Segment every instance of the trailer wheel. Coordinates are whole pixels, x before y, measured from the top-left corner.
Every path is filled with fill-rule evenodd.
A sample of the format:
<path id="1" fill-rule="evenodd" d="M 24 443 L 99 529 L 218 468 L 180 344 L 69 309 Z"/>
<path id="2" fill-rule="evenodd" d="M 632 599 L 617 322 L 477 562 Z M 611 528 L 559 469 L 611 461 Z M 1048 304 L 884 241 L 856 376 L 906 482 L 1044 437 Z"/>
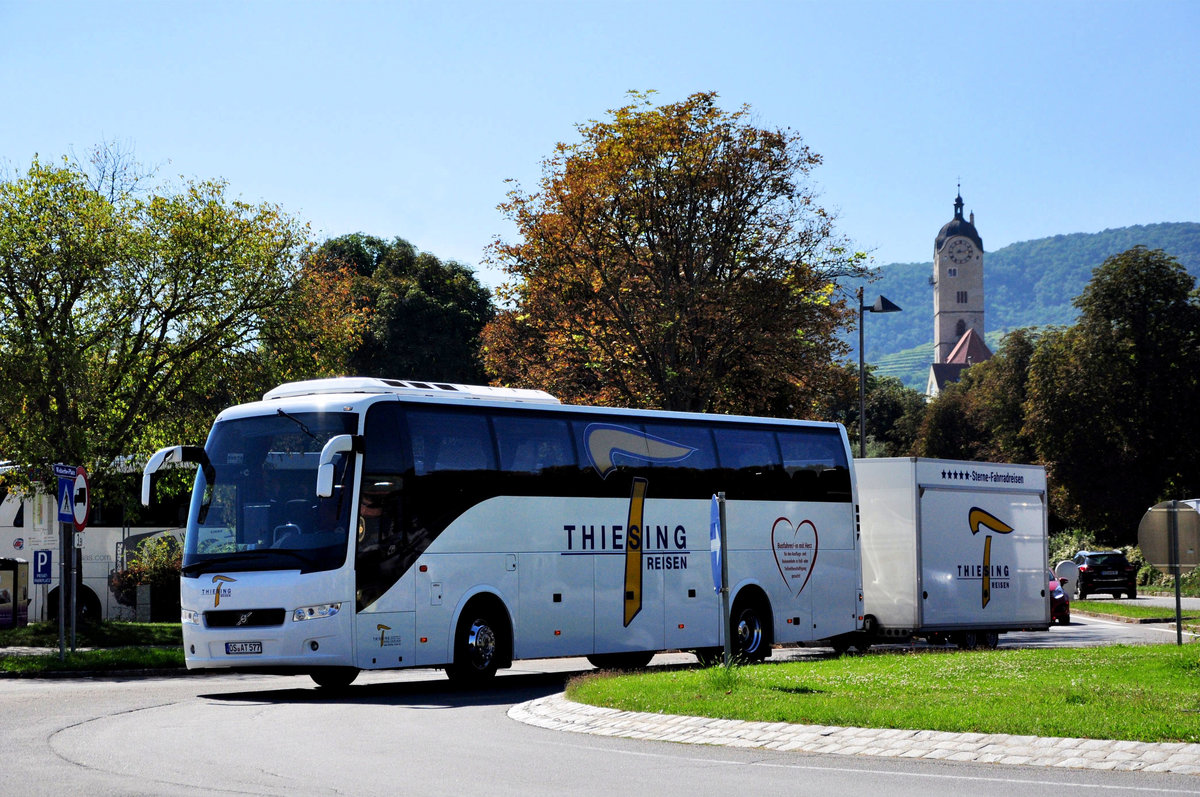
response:
<path id="1" fill-rule="evenodd" d="M 994 649 L 998 646 L 1000 634 L 995 630 L 983 631 L 980 640 L 981 646 L 987 649 Z"/>
<path id="2" fill-rule="evenodd" d="M 977 648 L 978 644 L 978 637 L 976 631 L 963 631 L 955 633 L 954 640 L 959 649 L 966 650 L 973 650 Z"/>

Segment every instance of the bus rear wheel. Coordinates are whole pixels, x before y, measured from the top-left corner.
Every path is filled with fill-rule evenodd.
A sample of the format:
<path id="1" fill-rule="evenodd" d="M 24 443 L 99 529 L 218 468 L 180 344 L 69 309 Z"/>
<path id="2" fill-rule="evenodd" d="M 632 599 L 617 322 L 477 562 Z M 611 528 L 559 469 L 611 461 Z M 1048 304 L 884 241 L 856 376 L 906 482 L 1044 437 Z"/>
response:
<path id="1" fill-rule="evenodd" d="M 475 685 L 491 679 L 495 674 L 508 644 L 503 627 L 488 610 L 466 611 L 458 623 L 455 635 L 453 663 L 446 668 L 447 675 L 453 681 L 467 685 Z"/>
<path id="2" fill-rule="evenodd" d="M 731 616 L 731 630 L 732 653 L 735 658 L 746 662 L 761 661 L 770 654 L 771 636 L 768 615 L 760 602 L 749 599 L 744 602 L 739 600 Z"/>
<path id="3" fill-rule="evenodd" d="M 604 670 L 635 670 L 643 668 L 648 665 L 654 654 L 651 650 L 643 652 L 626 652 L 602 654 L 595 654 L 587 656 L 587 660 L 596 668 Z"/>

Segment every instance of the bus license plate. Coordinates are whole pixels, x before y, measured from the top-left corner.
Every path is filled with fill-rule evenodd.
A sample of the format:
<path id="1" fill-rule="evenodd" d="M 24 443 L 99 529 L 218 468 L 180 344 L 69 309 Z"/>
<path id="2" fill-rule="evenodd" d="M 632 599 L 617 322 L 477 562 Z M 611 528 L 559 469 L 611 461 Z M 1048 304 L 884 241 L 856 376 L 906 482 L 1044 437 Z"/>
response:
<path id="1" fill-rule="evenodd" d="M 247 642 L 225 642 L 225 651 L 227 655 L 246 654 L 262 654 L 262 641 L 249 641 Z"/>

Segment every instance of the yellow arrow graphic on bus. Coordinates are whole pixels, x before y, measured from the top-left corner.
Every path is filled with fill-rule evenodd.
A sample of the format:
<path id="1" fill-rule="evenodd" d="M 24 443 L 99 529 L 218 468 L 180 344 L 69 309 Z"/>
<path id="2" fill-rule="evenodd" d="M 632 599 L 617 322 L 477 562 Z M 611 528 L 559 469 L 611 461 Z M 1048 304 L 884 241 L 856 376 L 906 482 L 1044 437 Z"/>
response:
<path id="1" fill-rule="evenodd" d="M 977 534 L 981 527 L 1000 533 L 1012 533 L 1013 528 L 987 511 L 977 507 L 972 507 L 969 512 L 968 521 L 972 534 Z M 990 569 L 991 535 L 986 535 L 985 539 L 982 566 L 981 591 L 982 607 L 986 607 L 990 601 L 991 584 L 990 579 Z"/>
<path id="2" fill-rule="evenodd" d="M 224 583 L 235 582 L 237 579 L 222 575 L 214 575 L 212 578 L 212 583 L 217 585 L 214 591 L 214 608 L 218 607 L 221 595 L 222 587 Z"/>
<path id="3" fill-rule="evenodd" d="M 626 532 L 624 595 L 624 626 L 628 627 L 642 607 L 643 520 L 644 516 L 644 505 L 648 482 L 645 478 L 635 477 L 633 481 Z"/>

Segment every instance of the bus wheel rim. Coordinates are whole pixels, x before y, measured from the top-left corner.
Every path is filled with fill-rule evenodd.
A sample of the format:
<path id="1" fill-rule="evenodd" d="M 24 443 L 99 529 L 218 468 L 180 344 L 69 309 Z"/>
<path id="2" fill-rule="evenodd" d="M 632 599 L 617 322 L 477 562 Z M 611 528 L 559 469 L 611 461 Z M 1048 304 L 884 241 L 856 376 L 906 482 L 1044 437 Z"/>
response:
<path id="1" fill-rule="evenodd" d="M 494 632 L 486 622 L 477 619 L 472 625 L 468 634 L 467 645 L 470 652 L 472 665 L 478 669 L 486 669 L 495 657 L 496 651 L 496 640 Z"/>

